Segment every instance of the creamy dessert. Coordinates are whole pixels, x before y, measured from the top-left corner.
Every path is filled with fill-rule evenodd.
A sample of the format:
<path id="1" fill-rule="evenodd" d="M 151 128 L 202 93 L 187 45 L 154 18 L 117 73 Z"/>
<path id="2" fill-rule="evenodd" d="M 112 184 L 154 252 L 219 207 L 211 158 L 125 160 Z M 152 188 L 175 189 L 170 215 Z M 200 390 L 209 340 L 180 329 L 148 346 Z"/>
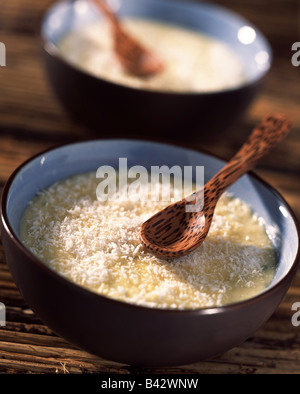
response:
<path id="1" fill-rule="evenodd" d="M 207 92 L 223 90 L 237 87 L 245 82 L 247 78 L 245 67 L 242 60 L 227 44 L 219 40 L 199 32 L 186 29 L 179 26 L 140 19 L 123 19 L 124 26 L 130 34 L 138 39 L 158 56 L 164 64 L 164 70 L 156 75 L 146 78 L 141 78 L 128 74 L 121 66 L 113 50 L 113 39 L 110 25 L 105 20 L 68 33 L 58 44 L 59 49 L 66 59 L 80 68 L 96 76 L 121 84 L 137 88 L 144 88 L 154 90 L 178 92 Z"/>
<path id="2" fill-rule="evenodd" d="M 94 172 L 84 174 L 80 174 L 58 182 L 40 193 L 33 199 L 24 212 L 20 226 L 20 235 L 23 242 L 28 249 L 48 266 L 73 282 L 99 294 L 130 303 L 151 307 L 175 309 L 191 309 L 224 305 L 252 297 L 263 291 L 273 279 L 276 268 L 276 255 L 262 222 L 244 201 L 225 193 L 218 202 L 210 231 L 206 239 L 196 250 L 185 256 L 168 261 L 156 257 L 142 247 L 139 237 L 140 226 L 150 216 L 170 203 L 149 198 L 128 199 L 122 190 L 116 190 L 116 196 L 105 201 L 97 200 L 96 191 L 99 182 Z M 181 190 L 173 189 L 172 201 L 182 199 Z M 147 196 L 149 192 L 148 184 L 141 184 L 142 191 L 141 195 Z"/>

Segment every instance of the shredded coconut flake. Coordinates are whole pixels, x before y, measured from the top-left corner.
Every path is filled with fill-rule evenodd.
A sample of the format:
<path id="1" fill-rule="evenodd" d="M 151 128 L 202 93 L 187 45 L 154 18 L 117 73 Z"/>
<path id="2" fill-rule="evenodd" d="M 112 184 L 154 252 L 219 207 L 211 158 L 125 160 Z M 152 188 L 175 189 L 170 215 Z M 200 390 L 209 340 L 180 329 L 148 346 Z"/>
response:
<path id="1" fill-rule="evenodd" d="M 117 299 L 140 305 L 163 308 L 190 309 L 223 305 L 251 297 L 264 290 L 273 278 L 276 264 L 275 254 L 262 222 L 257 216 L 252 214 L 250 207 L 239 199 L 226 194 L 219 200 L 209 234 L 203 244 L 189 255 L 169 261 L 157 258 L 145 250 L 140 243 L 139 230 L 142 223 L 155 212 L 167 205 L 167 202 L 141 201 L 137 200 L 133 203 L 121 197 L 111 201 L 101 202 L 97 200 L 95 192 L 98 183 L 94 172 L 75 176 L 60 182 L 39 193 L 32 203 L 28 205 L 21 222 L 21 237 L 25 245 L 38 257 L 57 272 L 80 285 L 99 293 Z M 174 197 L 180 196 L 175 189 Z"/>
<path id="2" fill-rule="evenodd" d="M 115 55 L 110 27 L 109 23 L 102 21 L 68 33 L 59 43 L 59 48 L 63 56 L 74 64 L 92 74 L 112 81 L 137 88 L 143 88 L 158 90 L 184 92 L 188 91 L 197 92 L 206 92 L 234 88 L 244 83 L 248 78 L 243 60 L 237 55 L 233 49 L 224 42 L 211 36 L 175 25 L 140 19 L 125 19 L 121 20 L 128 31 L 134 36 L 143 38 L 143 42 L 148 48 L 152 49 L 163 62 L 164 70 L 156 75 L 149 78 L 139 78 L 125 72 Z"/>

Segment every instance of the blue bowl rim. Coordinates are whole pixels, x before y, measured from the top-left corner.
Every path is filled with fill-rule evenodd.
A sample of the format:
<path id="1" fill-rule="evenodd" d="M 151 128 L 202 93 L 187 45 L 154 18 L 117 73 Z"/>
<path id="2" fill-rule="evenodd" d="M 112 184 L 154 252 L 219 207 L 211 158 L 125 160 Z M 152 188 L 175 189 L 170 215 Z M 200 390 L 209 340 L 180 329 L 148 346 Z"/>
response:
<path id="1" fill-rule="evenodd" d="M 221 306 L 181 310 L 156 308 L 138 305 L 110 298 L 92 291 L 77 284 L 59 274 L 49 267 L 30 252 L 19 239 L 11 226 L 6 209 L 7 203 L 7 198 L 12 184 L 20 171 L 35 159 L 52 151 L 70 146 L 93 142 L 112 141 L 128 142 L 151 143 L 185 149 L 197 153 L 203 154 L 222 161 L 226 164 L 226 161 L 218 156 L 201 149 L 193 149 L 182 144 L 173 144 L 143 140 L 113 139 L 92 139 L 88 140 L 70 143 L 60 144 L 45 150 L 29 158 L 17 167 L 9 177 L 4 186 L 1 195 L 1 220 L 7 234 L 18 249 L 22 253 L 47 274 L 58 280 L 67 287 L 83 293 L 84 295 L 92 297 L 96 300 L 121 305 L 126 308 L 134 309 L 147 312 L 165 313 L 172 314 L 198 314 L 202 315 L 222 313 L 249 306 L 254 304 L 270 296 L 287 280 L 292 278 L 300 261 L 300 226 L 295 214 L 289 205 L 280 193 L 259 176 L 252 171 L 246 173 L 272 192 L 277 199 L 283 204 L 289 213 L 295 225 L 298 238 L 298 248 L 296 256 L 287 273 L 276 283 L 254 297 L 241 301 Z"/>
<path id="2" fill-rule="evenodd" d="M 194 0 L 171 0 L 175 3 L 185 5 L 201 6 L 202 4 L 212 9 L 216 9 L 232 16 L 243 22 L 249 26 L 254 28 L 256 32 L 258 32 L 266 47 L 269 57 L 269 66 L 263 71 L 259 77 L 252 80 L 247 80 L 243 83 L 235 87 L 220 90 L 204 92 L 174 91 L 162 90 L 158 90 L 136 87 L 118 83 L 95 75 L 81 68 L 70 61 L 63 56 L 57 46 L 47 39 L 45 32 L 44 34 L 43 26 L 48 15 L 59 3 L 72 3 L 73 0 L 58 0 L 47 7 L 41 14 L 39 24 L 39 37 L 42 49 L 51 57 L 55 58 L 66 66 L 77 72 L 84 77 L 93 79 L 102 83 L 116 87 L 125 91 L 144 92 L 150 95 L 159 96 L 181 96 L 192 97 L 196 96 L 211 97 L 219 95 L 227 94 L 231 92 L 238 92 L 251 86 L 255 86 L 264 80 L 272 67 L 273 57 L 273 52 L 269 41 L 266 37 L 256 26 L 236 12 L 222 5 L 211 3 L 201 0 L 200 4 Z M 170 0 L 161 0 L 167 2 Z"/>

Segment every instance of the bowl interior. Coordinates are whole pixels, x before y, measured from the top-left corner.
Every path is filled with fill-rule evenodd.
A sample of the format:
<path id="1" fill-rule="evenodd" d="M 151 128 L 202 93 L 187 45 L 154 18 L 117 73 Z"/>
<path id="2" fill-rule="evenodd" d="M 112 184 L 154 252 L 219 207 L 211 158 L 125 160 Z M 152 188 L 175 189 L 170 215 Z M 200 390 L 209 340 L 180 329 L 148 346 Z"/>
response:
<path id="1" fill-rule="evenodd" d="M 127 0 L 121 2 L 117 0 L 115 10 L 123 17 L 133 17 L 151 19 L 166 23 L 170 23 L 198 31 L 224 41 L 238 54 L 244 63 L 248 82 L 253 82 L 259 79 L 269 70 L 272 59 L 271 49 L 266 39 L 258 29 L 242 17 L 222 7 L 204 2 L 198 3 L 186 1 L 150 0 Z M 48 10 L 43 19 L 41 27 L 41 35 L 46 44 L 51 45 L 50 51 L 57 48 L 57 44 L 63 36 L 69 32 L 98 21 L 101 17 L 92 4 L 85 0 L 74 1 L 68 0 L 58 2 Z"/>
<path id="2" fill-rule="evenodd" d="M 9 227 L 14 234 L 19 239 L 19 226 L 22 214 L 27 205 L 37 192 L 64 178 L 80 173 L 96 170 L 99 166 L 108 165 L 118 168 L 119 164 L 119 158 L 127 158 L 128 169 L 134 165 L 141 165 L 150 170 L 152 166 L 160 166 L 165 165 L 170 168 L 175 165 L 182 166 L 204 166 L 204 174 L 205 182 L 225 165 L 223 161 L 207 154 L 166 144 L 150 142 L 127 140 L 96 140 L 62 146 L 39 155 L 32 159 L 16 170 L 9 182 L 5 209 Z M 299 245 L 299 236 L 293 213 L 282 197 L 272 188 L 254 175 L 246 174 L 228 190 L 252 206 L 253 211 L 263 218 L 269 236 L 277 252 L 278 258 L 278 267 L 273 281 L 269 286 L 274 286 L 288 273 L 296 261 Z"/>

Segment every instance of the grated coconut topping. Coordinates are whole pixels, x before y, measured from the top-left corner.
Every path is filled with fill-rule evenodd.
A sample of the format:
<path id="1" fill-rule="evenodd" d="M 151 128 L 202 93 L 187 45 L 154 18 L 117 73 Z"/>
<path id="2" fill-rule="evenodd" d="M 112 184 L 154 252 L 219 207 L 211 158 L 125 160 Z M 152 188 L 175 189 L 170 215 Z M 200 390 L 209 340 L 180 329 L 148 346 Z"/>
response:
<path id="1" fill-rule="evenodd" d="M 161 201 L 141 200 L 131 201 L 125 198 L 122 193 L 113 201 L 98 202 L 95 191 L 99 182 L 93 173 L 77 175 L 59 182 L 38 194 L 28 206 L 22 218 L 20 230 L 21 238 L 30 251 L 55 271 L 74 282 L 97 293 L 119 300 L 150 307 L 178 309 L 191 309 L 224 305 L 251 297 L 263 291 L 273 279 L 276 265 L 275 253 L 262 222 L 245 202 L 228 194 L 223 195 L 217 205 L 210 232 L 202 245 L 186 256 L 169 261 L 155 257 L 144 249 L 139 240 L 139 230 L 142 223 L 150 216 L 170 203 Z M 182 199 L 181 192 L 175 189 L 172 201 Z M 142 185 L 144 194 L 148 192 L 148 185 Z"/>

